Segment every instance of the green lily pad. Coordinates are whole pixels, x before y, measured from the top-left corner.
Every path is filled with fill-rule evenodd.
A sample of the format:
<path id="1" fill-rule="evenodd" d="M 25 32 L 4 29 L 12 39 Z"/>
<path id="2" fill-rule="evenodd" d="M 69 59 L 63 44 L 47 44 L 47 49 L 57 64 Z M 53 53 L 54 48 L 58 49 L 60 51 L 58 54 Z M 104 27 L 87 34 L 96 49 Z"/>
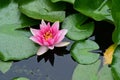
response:
<path id="1" fill-rule="evenodd" d="M 111 67 L 112 65 L 111 69 L 112 67 L 111 71 L 112 69 L 112 75 L 113 73 L 114 80 L 120 80 L 120 46 L 118 46 L 115 51 L 113 57 L 113 61 Z"/>
<path id="2" fill-rule="evenodd" d="M 72 80 L 114 80 L 112 76 L 111 70 L 112 69 L 108 68 L 108 66 L 103 66 L 102 69 L 101 68 L 99 72 L 100 65 L 100 61 L 99 59 L 96 63 L 88 65 L 84 65 L 78 64 L 74 71 L 72 78 Z"/>
<path id="3" fill-rule="evenodd" d="M 4 26 L 0 26 L 0 59 L 5 61 L 12 60 L 21 60 L 27 58 L 36 54 L 36 50 L 38 49 L 35 45 L 29 38 L 31 34 L 27 31 L 19 30 L 16 29 L 20 27 L 20 25 L 2 25 Z"/>
<path id="4" fill-rule="evenodd" d="M 97 61 L 96 63 L 89 65 L 84 65 L 78 64 L 74 71 L 72 78 L 72 80 L 98 80 L 97 74 L 100 63 L 100 61 Z"/>
<path id="5" fill-rule="evenodd" d="M 109 68 L 106 64 L 105 67 L 104 65 L 100 71 L 99 70 L 98 76 L 98 80 L 114 80 L 112 75 L 111 68 Z"/>
<path id="6" fill-rule="evenodd" d="M 12 66 L 12 62 L 6 62 L 0 61 L 0 70 L 2 73 L 6 73 L 10 68 Z"/>
<path id="7" fill-rule="evenodd" d="M 47 21 L 55 22 L 56 21 L 63 21 L 65 17 L 65 12 L 63 11 L 64 7 L 64 5 L 59 3 L 54 3 L 56 4 L 53 3 L 49 0 L 20 0 L 20 4 L 19 7 L 21 11 L 21 12 L 30 17 L 36 19 L 41 19 L 39 20 L 43 19 Z"/>
<path id="8" fill-rule="evenodd" d="M 113 20 L 114 18 L 114 23 L 116 27 L 113 33 L 113 38 L 112 38 L 114 42 L 114 43 L 119 44 L 120 44 L 120 4 L 119 6 L 120 0 L 112 0 L 112 11 L 111 9 Z"/>
<path id="9" fill-rule="evenodd" d="M 83 0 L 85 1 L 81 0 L 75 0 L 74 4 L 74 8 L 81 13 L 96 20 L 98 21 L 105 20 L 113 21 L 113 19 L 110 10 L 109 12 L 110 9 L 108 5 L 108 1 L 110 0 L 96 0 L 98 1 L 94 0 Z"/>
<path id="10" fill-rule="evenodd" d="M 11 80 L 31 80 L 25 77 L 18 77 Z"/>
<path id="11" fill-rule="evenodd" d="M 3 0 L 5 1 L 1 0 L 0 1 L 0 25 L 11 24 L 19 24 L 23 26 L 19 26 L 23 28 L 24 27 L 37 24 L 40 22 L 36 20 L 34 20 L 22 14 L 21 13 L 18 8 L 18 2 L 15 2 L 15 0 Z"/>
<path id="12" fill-rule="evenodd" d="M 56 2 L 63 1 L 68 2 L 72 4 L 74 4 L 74 1 L 76 0 L 51 0 L 52 2 Z"/>
<path id="13" fill-rule="evenodd" d="M 88 40 L 84 40 L 86 41 L 80 41 L 76 42 L 72 45 L 71 52 L 72 57 L 79 63 L 84 64 L 89 64 L 93 63 L 98 60 L 99 56 L 99 54 L 92 53 L 89 51 L 94 50 L 95 50 L 99 48 L 99 47 L 94 41 Z"/>
<path id="14" fill-rule="evenodd" d="M 84 24 L 83 24 L 87 19 L 87 17 L 81 14 L 74 14 L 72 15 L 71 15 L 66 18 L 65 19 L 62 25 L 62 28 L 68 29 L 67 37 L 73 40 L 82 40 L 87 38 L 92 35 L 94 29 L 94 25 L 93 22 L 88 23 Z"/>

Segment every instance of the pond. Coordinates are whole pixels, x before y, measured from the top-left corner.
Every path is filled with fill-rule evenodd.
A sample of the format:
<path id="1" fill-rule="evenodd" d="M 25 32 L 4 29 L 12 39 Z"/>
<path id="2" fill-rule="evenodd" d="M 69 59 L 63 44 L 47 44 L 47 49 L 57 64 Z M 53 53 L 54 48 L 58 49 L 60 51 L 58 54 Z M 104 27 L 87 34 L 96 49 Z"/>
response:
<path id="1" fill-rule="evenodd" d="M 30 58 L 23 60 L 19 61 L 15 61 L 9 71 L 4 74 L 1 71 L 0 74 L 0 78 L 3 80 L 10 80 L 14 78 L 15 77 L 26 77 L 30 79 L 31 80 L 72 80 L 72 77 L 74 70 L 78 63 L 73 60 L 71 56 L 69 51 L 71 46 L 73 42 L 69 40 L 71 42 L 71 44 L 67 47 L 60 48 L 56 48 L 52 51 L 48 51 L 45 55 L 41 56 L 34 56 Z M 114 28 L 113 25 L 106 22 L 95 22 L 95 25 L 98 27 L 95 27 L 95 31 L 91 37 L 89 39 L 95 40 L 99 45 L 100 47 L 99 51 L 100 49 L 103 53 L 105 50 L 105 49 L 113 43 L 111 39 L 111 36 Z M 68 40 L 67 38 L 64 39 L 68 41 Z M 101 54 L 102 56 L 102 53 Z"/>
<path id="2" fill-rule="evenodd" d="M 31 80 L 120 80 L 120 49 L 120 5 L 119 7 L 120 0 L 62 0 L 0 0 L 0 80 L 19 80 L 18 76 L 19 77 L 25 77 Z"/>
<path id="3" fill-rule="evenodd" d="M 70 80 L 72 76 L 72 74 L 76 65 L 76 63 L 72 60 L 70 55 L 68 53 L 66 56 L 65 54 L 63 58 L 63 56 L 59 56 L 55 55 L 54 65 L 52 66 L 50 62 L 49 61 L 45 62 L 46 61 L 42 60 L 39 62 L 38 63 L 36 58 L 38 57 L 35 56 L 26 60 L 21 61 L 17 62 L 14 62 L 14 63 L 11 68 L 8 72 L 4 74 L 0 73 L 0 78 L 3 80 L 10 80 L 15 77 L 26 77 L 30 79 L 31 80 Z"/>

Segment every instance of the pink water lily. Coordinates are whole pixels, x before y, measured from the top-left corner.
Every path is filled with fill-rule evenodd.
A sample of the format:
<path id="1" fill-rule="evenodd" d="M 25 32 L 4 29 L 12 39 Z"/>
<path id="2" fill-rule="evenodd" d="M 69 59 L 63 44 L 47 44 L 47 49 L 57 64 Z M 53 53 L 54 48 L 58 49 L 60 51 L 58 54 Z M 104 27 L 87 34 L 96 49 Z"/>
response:
<path id="1" fill-rule="evenodd" d="M 65 29 L 59 30 L 59 21 L 56 21 L 51 27 L 49 21 L 47 25 L 44 21 L 45 20 L 42 20 L 40 25 L 40 29 L 36 29 L 30 28 L 31 32 L 32 32 L 33 36 L 30 37 L 30 39 L 41 46 L 38 50 L 37 55 L 41 55 L 48 51 L 50 48 L 51 50 L 55 48 L 53 47 L 61 47 L 66 46 L 70 43 L 68 42 L 62 42 L 62 41 L 64 38 L 67 32 L 67 29 Z"/>

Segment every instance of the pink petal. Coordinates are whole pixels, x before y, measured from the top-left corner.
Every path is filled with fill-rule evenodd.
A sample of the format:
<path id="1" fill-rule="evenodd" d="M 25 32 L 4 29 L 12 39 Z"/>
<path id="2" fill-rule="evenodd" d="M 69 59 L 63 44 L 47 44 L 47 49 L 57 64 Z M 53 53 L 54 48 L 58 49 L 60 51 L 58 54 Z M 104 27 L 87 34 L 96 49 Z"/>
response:
<path id="1" fill-rule="evenodd" d="M 49 46 L 49 43 L 45 40 L 43 38 L 43 45 L 48 46 Z"/>
<path id="2" fill-rule="evenodd" d="M 50 22 L 48 22 L 47 27 L 51 28 L 50 27 Z"/>
<path id="3" fill-rule="evenodd" d="M 70 44 L 70 42 L 61 42 L 57 44 L 55 44 L 55 47 L 62 47 L 66 46 Z"/>
<path id="4" fill-rule="evenodd" d="M 51 39 L 47 41 L 49 44 L 50 45 L 54 45 L 54 39 Z"/>
<path id="5" fill-rule="evenodd" d="M 38 49 L 37 54 L 37 55 L 41 55 L 48 51 L 48 48 L 46 46 L 42 46 Z"/>
<path id="6" fill-rule="evenodd" d="M 42 43 L 38 40 L 39 39 L 34 36 L 33 36 L 28 39 L 30 39 L 36 43 L 40 45 L 42 45 Z"/>
<path id="7" fill-rule="evenodd" d="M 35 36 L 38 35 L 39 35 L 40 30 L 39 32 L 39 30 L 30 28 L 31 33 Z"/>
<path id="8" fill-rule="evenodd" d="M 40 30 L 40 31 L 43 35 L 44 33 L 50 31 L 50 27 L 51 29 L 50 24 L 49 22 L 45 27 Z"/>
<path id="9" fill-rule="evenodd" d="M 53 50 L 54 48 L 54 46 L 48 46 L 49 49 Z"/>
<path id="10" fill-rule="evenodd" d="M 58 32 L 55 38 L 57 39 L 55 39 L 55 43 L 60 43 L 64 38 L 68 30 L 67 29 L 63 29 L 59 31 L 59 34 Z"/>
<path id="11" fill-rule="evenodd" d="M 52 28 L 51 26 L 52 31 L 56 33 L 59 29 L 59 21 L 56 21 L 52 26 Z"/>
<path id="12" fill-rule="evenodd" d="M 48 26 L 46 24 L 44 21 L 44 20 L 42 20 L 40 25 L 40 29 L 42 29 Z"/>

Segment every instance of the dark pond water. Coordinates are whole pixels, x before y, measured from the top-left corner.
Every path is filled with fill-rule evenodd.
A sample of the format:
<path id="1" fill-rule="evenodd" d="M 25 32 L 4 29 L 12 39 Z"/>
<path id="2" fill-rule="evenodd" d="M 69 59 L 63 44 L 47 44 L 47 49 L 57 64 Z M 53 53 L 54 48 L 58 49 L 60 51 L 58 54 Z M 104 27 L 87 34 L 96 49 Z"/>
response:
<path id="1" fill-rule="evenodd" d="M 0 72 L 0 80 L 10 80 L 15 77 L 26 77 L 30 79 L 31 80 L 71 80 L 73 72 L 77 64 L 71 57 L 68 50 L 69 50 L 69 49 L 71 45 L 66 48 L 65 47 L 63 48 L 57 48 L 53 51 L 48 51 L 48 53 L 44 54 L 46 55 L 40 57 L 34 56 L 28 59 L 16 62 L 14 62 L 10 70 L 4 74 Z M 108 46 L 112 44 L 112 38 L 111 36 L 114 29 L 113 25 L 105 22 L 96 22 L 95 25 L 96 26 L 98 27 L 95 27 L 95 31 L 93 35 L 90 39 L 92 39 L 96 41 L 99 45 L 100 46 L 100 50 L 104 51 Z M 69 39 L 64 39 L 67 40 Z"/>
<path id="2" fill-rule="evenodd" d="M 0 80 L 10 80 L 14 77 L 27 77 L 31 80 L 71 80 L 72 74 L 74 69 L 76 65 L 76 63 L 72 60 L 70 55 L 68 54 L 69 55 L 59 56 L 55 55 L 54 65 L 52 66 L 50 62 L 49 61 L 45 62 L 46 61 L 42 60 L 38 63 L 36 59 L 36 56 L 33 57 L 26 60 L 21 61 L 17 62 L 15 62 L 9 71 L 5 74 L 0 73 Z"/>

